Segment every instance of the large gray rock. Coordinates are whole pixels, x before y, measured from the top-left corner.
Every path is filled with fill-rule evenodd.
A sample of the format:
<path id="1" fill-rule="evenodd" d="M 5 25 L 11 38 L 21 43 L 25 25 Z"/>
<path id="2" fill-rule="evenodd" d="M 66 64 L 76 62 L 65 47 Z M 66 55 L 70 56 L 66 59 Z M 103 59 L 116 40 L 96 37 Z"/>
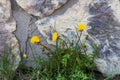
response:
<path id="1" fill-rule="evenodd" d="M 7 47 L 9 47 L 12 51 L 11 55 L 14 55 L 15 56 L 14 63 L 15 65 L 13 67 L 14 71 L 16 69 L 20 61 L 19 47 L 18 42 L 14 34 L 13 33 L 16 29 L 16 23 L 14 19 L 12 18 L 11 11 L 11 5 L 9 0 L 1 0 L 0 3 L 0 15 L 1 13 L 0 22 L 0 53 L 1 53 L 3 54 L 0 54 L 0 55 L 4 54 L 5 54 L 7 53 L 3 53 L 4 47 L 5 49 L 5 45 L 7 45 Z"/>
<path id="2" fill-rule="evenodd" d="M 25 53 L 28 57 L 27 59 L 23 59 L 27 62 L 26 65 L 31 67 L 31 66 L 35 65 L 33 64 L 33 60 L 32 61 L 31 58 L 33 59 L 33 55 L 34 53 L 34 56 L 38 57 L 40 56 L 44 56 L 44 53 L 42 53 L 42 49 L 41 51 L 40 46 L 34 45 L 33 46 L 30 42 L 30 38 L 35 35 L 39 36 L 41 38 L 42 42 L 46 43 L 45 40 L 44 40 L 43 39 L 37 28 L 37 25 L 36 27 L 35 23 L 37 19 L 37 17 L 34 17 L 29 14 L 25 11 L 17 4 L 15 0 L 11 0 L 12 4 L 11 2 L 12 6 L 12 10 L 13 16 L 16 22 L 17 26 L 17 28 L 15 32 L 15 36 L 16 36 L 19 42 L 20 47 L 19 47 L 22 55 L 23 54 Z"/>
<path id="3" fill-rule="evenodd" d="M 69 0 L 16 0 L 16 1 L 18 4 L 19 5 L 26 11 L 30 14 L 33 14 L 31 15 L 42 17 L 47 16 L 51 14 L 57 9 L 59 8 Z"/>
<path id="4" fill-rule="evenodd" d="M 97 40 L 97 44 L 99 45 L 99 50 L 100 52 L 98 54 L 99 59 L 97 60 L 96 61 L 96 65 L 97 63 L 98 70 L 107 75 L 112 76 L 110 75 L 120 74 L 120 8 L 119 10 L 120 6 L 120 1 L 118 0 L 94 0 L 89 6 L 89 11 L 90 15 L 92 15 L 93 16 L 88 19 L 89 20 L 89 24 L 87 25 L 91 26 L 91 29 L 87 32 Z"/>
<path id="5" fill-rule="evenodd" d="M 0 0 L 0 22 L 3 22 L 8 20 L 11 16 L 11 6 L 10 8 L 11 5 L 9 0 Z"/>
<path id="6" fill-rule="evenodd" d="M 48 44 L 54 44 L 51 40 L 51 36 L 53 31 L 56 30 L 58 32 L 59 36 L 61 36 L 63 38 L 69 36 L 68 38 L 70 38 L 68 39 L 72 41 L 73 39 L 75 43 L 76 41 L 76 35 L 75 37 L 76 33 L 75 35 L 76 31 L 76 28 L 78 24 L 83 23 L 87 24 L 88 22 L 87 18 L 91 16 L 87 13 L 86 14 L 84 9 L 85 5 L 87 5 L 93 0 L 89 0 L 89 2 L 88 0 L 86 4 L 86 1 L 80 1 L 82 2 L 76 1 L 71 1 L 67 4 L 69 5 L 64 6 L 64 8 L 63 8 L 57 12 L 52 16 L 38 20 L 36 23 L 36 25 L 37 25 L 40 32 L 47 40 Z M 87 35 L 87 29 L 91 28 L 88 26 L 86 30 L 83 33 L 82 38 L 83 40 L 85 36 L 83 35 Z M 66 6 L 66 11 L 65 9 Z M 63 14 L 60 14 L 61 13 Z"/>
<path id="7" fill-rule="evenodd" d="M 98 70 L 104 74 L 105 75 L 113 75 L 120 74 L 120 43 L 119 45 L 120 39 L 120 31 L 119 33 L 120 27 L 120 1 L 118 0 L 72 0 L 68 3 L 61 9 L 56 12 L 52 16 L 38 20 L 36 23 L 37 26 L 40 32 L 44 37 L 46 39 L 47 39 L 48 44 L 54 44 L 51 40 L 51 31 L 53 31 L 55 29 L 58 33 L 60 37 L 65 36 L 69 36 L 69 40 L 70 39 L 75 41 L 76 37 L 74 33 L 75 33 L 75 26 L 76 28 L 77 24 L 82 23 L 88 24 L 87 29 L 83 32 L 82 41 L 84 41 L 84 35 L 89 35 L 91 40 L 87 42 L 88 52 L 92 54 L 93 48 L 88 45 L 92 42 L 91 41 L 96 43 L 97 44 L 99 48 L 98 59 L 95 60 L 96 65 Z"/>

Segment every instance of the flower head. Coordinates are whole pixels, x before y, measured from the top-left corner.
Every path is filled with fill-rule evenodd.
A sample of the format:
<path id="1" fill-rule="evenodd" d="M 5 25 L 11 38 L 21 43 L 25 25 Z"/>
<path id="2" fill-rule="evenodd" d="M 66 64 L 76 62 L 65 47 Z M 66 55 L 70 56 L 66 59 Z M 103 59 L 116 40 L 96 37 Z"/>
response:
<path id="1" fill-rule="evenodd" d="M 25 53 L 21 56 L 24 58 L 27 58 L 27 55 Z"/>
<path id="2" fill-rule="evenodd" d="M 86 25 L 84 24 L 80 24 L 77 26 L 77 30 L 82 31 L 86 29 Z"/>
<path id="3" fill-rule="evenodd" d="M 54 32 L 52 36 L 52 41 L 56 41 L 58 38 L 58 33 L 56 32 Z"/>
<path id="4" fill-rule="evenodd" d="M 39 37 L 37 36 L 32 36 L 32 39 L 31 37 L 30 41 L 32 44 L 37 43 L 39 43 L 41 41 Z"/>

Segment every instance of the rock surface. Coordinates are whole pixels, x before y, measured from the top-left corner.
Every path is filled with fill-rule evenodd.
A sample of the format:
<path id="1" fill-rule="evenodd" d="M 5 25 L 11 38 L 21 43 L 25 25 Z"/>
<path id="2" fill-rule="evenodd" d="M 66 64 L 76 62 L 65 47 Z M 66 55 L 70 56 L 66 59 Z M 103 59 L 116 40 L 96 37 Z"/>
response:
<path id="1" fill-rule="evenodd" d="M 49 17 L 41 19 L 36 22 L 36 26 L 37 25 L 40 32 L 40 34 L 41 32 L 43 36 L 47 38 L 47 42 L 50 44 L 55 44 L 53 43 L 52 43 L 51 39 L 52 31 L 53 33 L 55 29 L 58 32 L 59 36 L 60 36 L 65 39 L 66 39 L 67 36 L 70 36 L 67 38 L 70 38 L 68 39 L 72 41 L 73 39 L 75 43 L 76 41 L 76 28 L 79 23 L 83 23 L 87 24 L 88 22 L 87 18 L 91 16 L 87 13 L 85 13 L 85 5 L 88 5 L 92 0 L 87 1 L 87 4 L 86 1 L 82 1 L 76 0 L 77 1 L 72 1 L 68 2 L 68 5 L 64 6 L 64 8 L 60 10 L 57 11 L 59 12 L 55 12 L 55 14 Z M 87 32 L 86 32 L 87 30 L 83 32 L 82 38 L 83 40 L 86 34 L 87 36 Z M 88 25 L 87 29 L 91 28 Z M 61 13 L 63 14 L 60 14 Z"/>
<path id="2" fill-rule="evenodd" d="M 76 39 L 75 34 L 74 36 L 75 30 L 75 26 L 76 28 L 77 24 L 82 23 L 88 24 L 87 29 L 88 30 L 84 31 L 83 35 L 87 35 L 91 36 L 91 39 L 99 46 L 100 52 L 98 53 L 98 57 L 99 57 L 95 62 L 98 69 L 101 72 L 105 75 L 113 75 L 120 74 L 120 43 L 119 45 L 120 39 L 120 31 L 119 33 L 120 27 L 120 8 L 119 10 L 120 5 L 120 1 L 118 0 L 83 0 L 85 1 L 77 0 L 72 1 L 68 2 L 65 6 L 53 14 L 52 16 L 38 20 L 36 23 L 37 26 L 41 34 L 46 38 L 48 43 L 50 44 L 54 44 L 51 41 L 51 32 L 55 29 L 61 37 L 62 35 L 66 36 L 69 36 L 69 39 Z M 93 48 L 92 48 L 88 46 L 89 53 L 93 51 Z M 84 39 L 84 37 L 86 36 L 82 36 L 83 41 Z M 92 43 L 88 41 L 88 44 Z"/>
<path id="3" fill-rule="evenodd" d="M 104 74 L 111 76 L 116 74 L 120 74 L 120 8 L 119 10 L 120 6 L 120 1 L 118 0 L 100 0 L 98 1 L 94 0 L 89 6 L 89 11 L 90 15 L 92 15 L 93 16 L 88 19 L 89 21 L 88 25 L 91 26 L 91 29 L 87 32 L 97 40 L 97 44 L 99 45 L 99 51 L 100 49 L 99 55 L 98 53 L 99 58 L 96 62 L 97 66 L 98 66 L 98 70 L 102 72 Z"/>
<path id="4" fill-rule="evenodd" d="M 25 54 L 23 53 L 27 54 L 28 58 L 26 59 L 24 60 L 27 60 L 27 64 L 25 65 L 29 66 L 33 66 L 33 62 L 32 61 L 31 62 L 29 58 L 33 58 L 33 53 L 36 57 L 43 56 L 44 56 L 44 53 L 42 53 L 42 49 L 41 51 L 40 46 L 32 45 L 30 42 L 30 38 L 35 35 L 39 36 L 41 38 L 42 42 L 44 42 L 46 44 L 45 40 L 44 40 L 38 30 L 36 25 L 35 24 L 35 23 L 37 19 L 37 18 L 32 16 L 25 11 L 20 7 L 19 6 L 16 2 L 15 0 L 11 0 L 13 16 L 15 20 L 17 25 L 17 30 L 16 28 L 15 34 L 19 42 L 21 54 Z"/>
<path id="5" fill-rule="evenodd" d="M 31 15 L 42 17 L 47 16 L 51 14 L 57 9 L 59 8 L 69 0 L 16 0 L 17 3 L 26 11 L 30 14 L 33 14 Z"/>
<path id="6" fill-rule="evenodd" d="M 14 34 L 13 33 L 16 29 L 16 23 L 11 14 L 11 5 L 9 0 L 1 0 L 0 3 L 0 16 L 1 14 L 0 21 L 0 51 L 2 54 L 1 55 L 6 53 L 2 53 L 4 49 L 5 45 L 7 45 L 7 47 L 8 47 L 12 50 L 13 54 L 11 54 L 15 56 L 14 62 L 16 62 L 14 64 L 16 65 L 12 68 L 15 69 L 16 69 L 20 61 L 19 47 L 18 42 Z"/>
<path id="7" fill-rule="evenodd" d="M 4 22 L 8 20 L 11 16 L 11 5 L 9 0 L 0 0 L 0 22 Z"/>

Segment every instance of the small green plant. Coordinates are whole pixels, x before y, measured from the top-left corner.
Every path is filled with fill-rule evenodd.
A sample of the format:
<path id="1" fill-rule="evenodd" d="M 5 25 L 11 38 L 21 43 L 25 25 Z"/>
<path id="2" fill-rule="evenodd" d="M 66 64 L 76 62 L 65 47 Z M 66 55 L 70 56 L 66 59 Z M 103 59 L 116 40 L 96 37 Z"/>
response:
<path id="1" fill-rule="evenodd" d="M 14 69 L 13 71 L 14 63 L 14 56 L 11 50 L 6 46 L 5 45 L 4 49 L 0 54 L 0 80 L 13 80 L 14 74 Z"/>
<path id="2" fill-rule="evenodd" d="M 34 57 L 35 65 L 33 72 L 33 79 L 40 80 L 93 80 L 94 78 L 94 72 L 93 74 L 94 66 L 94 60 L 96 57 L 96 55 L 97 51 L 98 53 L 97 46 L 93 44 L 94 50 L 93 54 L 89 54 L 85 52 L 87 52 L 86 41 L 88 40 L 89 36 L 87 36 L 86 35 L 85 42 L 83 42 L 81 41 L 81 37 L 82 33 L 86 26 L 84 25 L 86 24 L 79 24 L 77 28 L 77 35 L 78 39 L 76 44 L 75 44 L 72 42 L 68 43 L 59 37 L 57 32 L 53 32 L 52 39 L 52 41 L 56 43 L 55 50 L 52 50 L 46 46 L 42 44 L 41 44 L 40 40 L 41 41 L 39 37 L 35 36 L 32 37 L 30 41 L 32 44 L 36 43 L 42 47 L 43 51 L 47 50 L 48 52 L 48 56 L 49 56 L 47 61 L 43 59 L 40 58 L 38 59 Z"/>

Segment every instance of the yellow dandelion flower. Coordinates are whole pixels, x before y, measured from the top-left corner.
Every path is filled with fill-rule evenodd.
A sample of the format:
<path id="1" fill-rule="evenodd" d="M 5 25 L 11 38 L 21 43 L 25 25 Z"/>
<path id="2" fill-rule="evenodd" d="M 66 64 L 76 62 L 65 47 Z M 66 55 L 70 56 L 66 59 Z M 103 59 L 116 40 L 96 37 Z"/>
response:
<path id="1" fill-rule="evenodd" d="M 25 53 L 21 56 L 23 56 L 23 58 L 27 58 L 27 55 Z"/>
<path id="2" fill-rule="evenodd" d="M 86 29 L 86 25 L 84 24 L 80 24 L 77 26 L 77 30 L 82 31 Z"/>
<path id="3" fill-rule="evenodd" d="M 37 43 L 39 43 L 41 41 L 39 37 L 37 36 L 32 36 L 32 39 L 31 37 L 30 41 L 32 44 Z"/>
<path id="4" fill-rule="evenodd" d="M 54 32 L 52 36 L 52 41 L 56 41 L 58 38 L 58 33 L 56 32 Z"/>

